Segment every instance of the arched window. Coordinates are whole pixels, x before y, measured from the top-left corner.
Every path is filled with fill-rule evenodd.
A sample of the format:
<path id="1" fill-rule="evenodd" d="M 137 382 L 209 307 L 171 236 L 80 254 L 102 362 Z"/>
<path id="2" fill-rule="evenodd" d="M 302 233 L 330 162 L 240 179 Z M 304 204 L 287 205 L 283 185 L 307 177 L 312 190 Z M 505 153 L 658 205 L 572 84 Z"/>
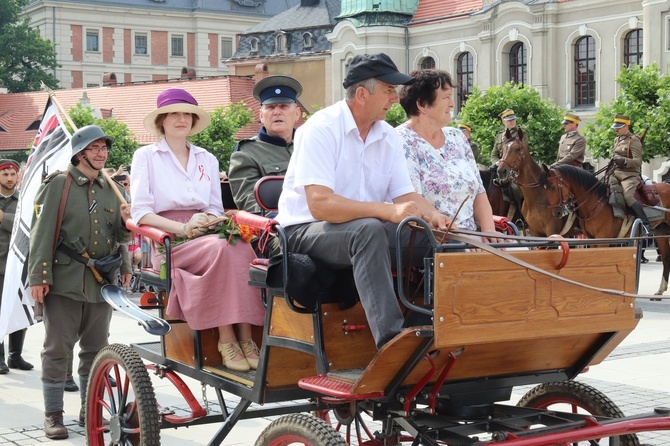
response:
<path id="1" fill-rule="evenodd" d="M 512 46 L 509 57 L 510 81 L 523 85 L 527 83 L 527 53 L 524 43 L 518 42 Z"/>
<path id="2" fill-rule="evenodd" d="M 306 49 L 311 49 L 313 46 L 313 35 L 309 32 L 305 32 L 303 35 L 303 48 Z"/>
<path id="3" fill-rule="evenodd" d="M 436 65 L 435 64 L 435 60 L 431 57 L 425 57 L 421 62 L 420 68 L 423 69 L 434 69 Z"/>
<path id="4" fill-rule="evenodd" d="M 286 36 L 283 32 L 276 34 L 275 41 L 275 53 L 285 53 L 286 51 L 287 43 Z"/>
<path id="5" fill-rule="evenodd" d="M 465 104 L 470 93 L 471 93 L 474 81 L 473 62 L 473 58 L 470 52 L 467 52 L 460 54 L 457 60 L 458 107 L 457 113 L 459 112 Z"/>
<path id="6" fill-rule="evenodd" d="M 643 29 L 637 29 L 629 32 L 624 39 L 624 63 L 626 66 L 635 65 L 642 65 L 643 57 Z"/>
<path id="7" fill-rule="evenodd" d="M 255 37 L 254 37 L 250 39 L 250 52 L 254 53 L 258 53 L 259 49 L 259 39 Z"/>
<path id="8" fill-rule="evenodd" d="M 595 78 L 596 62 L 595 39 L 589 35 L 581 38 L 576 42 L 575 47 L 574 59 L 575 65 L 575 106 L 586 105 L 595 105 L 595 99 L 596 83 Z"/>

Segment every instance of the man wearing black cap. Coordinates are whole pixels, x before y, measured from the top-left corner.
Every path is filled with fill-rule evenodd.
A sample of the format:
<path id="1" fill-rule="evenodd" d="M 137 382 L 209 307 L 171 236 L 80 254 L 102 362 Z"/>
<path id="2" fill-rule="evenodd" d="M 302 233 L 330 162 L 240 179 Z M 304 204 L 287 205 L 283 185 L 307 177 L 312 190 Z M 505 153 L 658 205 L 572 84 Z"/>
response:
<path id="1" fill-rule="evenodd" d="M 231 155 L 229 174 L 229 179 L 234 200 L 238 208 L 251 212 L 257 213 L 261 210 L 254 197 L 254 186 L 261 177 L 272 175 L 285 175 L 293 149 L 294 126 L 301 116 L 301 109 L 297 104 L 297 98 L 302 94 L 302 85 L 296 80 L 287 76 L 278 75 L 264 78 L 254 86 L 253 95 L 261 104 L 259 119 L 263 125 L 255 137 L 240 141 Z"/>
<path id="2" fill-rule="evenodd" d="M 394 234 L 394 226 L 408 216 L 422 217 L 434 227 L 446 230 L 450 221 L 414 191 L 407 169 L 401 140 L 393 128 L 384 121 L 388 108 L 398 101 L 396 85 L 413 83 L 414 78 L 400 72 L 386 54 L 356 55 L 350 63 L 343 84 L 346 90 L 345 99 L 314 114 L 296 133 L 294 154 L 290 161 L 280 201 L 277 219 L 286 230 L 290 251 L 308 255 L 334 269 L 352 267 L 355 283 L 374 339 L 379 349 L 402 330 L 404 319 L 394 293 L 388 232 Z"/>
<path id="3" fill-rule="evenodd" d="M 653 235 L 653 229 L 641 205 L 635 198 L 635 191 L 641 181 L 642 151 L 642 144 L 639 138 L 630 131 L 631 120 L 628 116 L 617 114 L 611 127 L 616 131 L 617 136 L 614 141 L 613 157 L 611 163 L 616 167 L 610 178 L 611 183 L 620 183 L 623 189 L 624 200 L 629 209 L 635 216 L 641 220 L 646 231 L 649 235 Z"/>
<path id="4" fill-rule="evenodd" d="M 562 122 L 565 133 L 562 136 L 559 142 L 559 146 L 557 155 L 557 159 L 553 166 L 566 164 L 578 167 L 582 167 L 584 160 L 586 145 L 586 139 L 578 132 L 577 127 L 581 121 L 578 115 L 571 113 L 566 113 Z"/>
<path id="5" fill-rule="evenodd" d="M 16 161 L 3 158 L 0 162 L 0 303 L 2 299 L 5 271 L 9 250 L 10 240 L 19 196 L 19 192 L 17 188 L 19 165 Z M 23 370 L 30 370 L 34 366 L 21 358 L 26 329 L 22 329 L 9 334 L 8 352 L 9 356 L 6 364 L 4 344 L 0 338 L 0 374 L 5 374 L 9 372 L 9 368 L 17 368 Z"/>

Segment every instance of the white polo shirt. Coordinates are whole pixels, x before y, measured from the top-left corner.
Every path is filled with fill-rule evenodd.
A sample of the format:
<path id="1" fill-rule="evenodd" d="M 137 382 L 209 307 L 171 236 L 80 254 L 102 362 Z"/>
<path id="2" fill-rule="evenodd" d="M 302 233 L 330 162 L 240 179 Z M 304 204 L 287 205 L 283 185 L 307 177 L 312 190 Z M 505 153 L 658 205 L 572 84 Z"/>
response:
<path id="1" fill-rule="evenodd" d="M 414 191 L 407 169 L 401 140 L 393 128 L 383 120 L 375 122 L 367 136 L 366 142 L 362 140 L 350 109 L 344 100 L 317 112 L 296 131 L 293 154 L 290 160 L 279 203 L 279 212 L 276 218 L 283 227 L 316 221 L 310 212 L 306 201 L 305 186 L 312 185 L 326 186 L 341 196 L 361 202 L 390 202 L 395 198 Z"/>

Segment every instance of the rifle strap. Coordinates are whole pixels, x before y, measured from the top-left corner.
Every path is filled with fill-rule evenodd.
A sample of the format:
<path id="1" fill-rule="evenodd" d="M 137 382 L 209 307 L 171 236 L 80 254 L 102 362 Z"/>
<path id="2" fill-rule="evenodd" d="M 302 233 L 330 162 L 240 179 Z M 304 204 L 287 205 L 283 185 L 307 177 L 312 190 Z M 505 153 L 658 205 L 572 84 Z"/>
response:
<path id="1" fill-rule="evenodd" d="M 61 227 L 70 187 L 72 177 L 69 172 L 67 172 L 63 190 L 60 201 L 59 206 L 54 237 L 53 250 L 54 255 L 59 244 L 60 232 Z"/>

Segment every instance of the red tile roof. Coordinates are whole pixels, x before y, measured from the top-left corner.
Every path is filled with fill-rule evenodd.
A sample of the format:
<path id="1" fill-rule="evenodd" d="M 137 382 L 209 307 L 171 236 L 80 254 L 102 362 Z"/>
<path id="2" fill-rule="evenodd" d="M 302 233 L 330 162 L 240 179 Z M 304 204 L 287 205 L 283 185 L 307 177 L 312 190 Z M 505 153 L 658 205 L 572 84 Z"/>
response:
<path id="1" fill-rule="evenodd" d="M 146 132 L 142 122 L 145 115 L 156 108 L 156 99 L 159 93 L 168 88 L 182 88 L 190 92 L 204 109 L 210 112 L 221 106 L 242 101 L 253 111 L 254 122 L 237 133 L 236 139 L 246 138 L 256 135 L 260 127 L 257 117 L 260 104 L 251 94 L 254 84 L 253 77 L 233 76 L 142 84 L 133 84 L 103 87 L 63 90 L 56 91 L 55 96 L 67 112 L 77 104 L 85 92 L 89 99 L 92 108 L 101 110 L 104 117 L 112 116 L 127 125 L 141 145 L 149 144 L 155 141 L 155 137 Z M 48 98 L 47 92 L 31 92 L 27 93 L 0 94 L 0 151 L 14 151 L 30 148 L 37 130 L 26 130 L 36 120 L 40 120 Z"/>
<path id="2" fill-rule="evenodd" d="M 478 11 L 482 9 L 482 0 L 462 0 L 456 1 L 434 0 L 420 0 L 419 5 L 410 25 L 417 26 L 423 24 L 433 23 L 467 17 L 472 12 Z"/>

